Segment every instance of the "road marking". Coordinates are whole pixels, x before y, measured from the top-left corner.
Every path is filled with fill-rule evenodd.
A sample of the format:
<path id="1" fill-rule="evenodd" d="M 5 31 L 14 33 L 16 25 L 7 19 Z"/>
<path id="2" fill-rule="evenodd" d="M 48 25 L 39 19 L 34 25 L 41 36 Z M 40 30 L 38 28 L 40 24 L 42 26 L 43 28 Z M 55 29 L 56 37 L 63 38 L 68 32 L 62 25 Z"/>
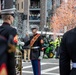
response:
<path id="1" fill-rule="evenodd" d="M 41 71 L 42 74 L 45 74 L 52 75 L 50 74 L 55 75 L 60 75 L 56 73 L 47 73 L 47 72 L 55 70 L 59 68 L 59 66 L 57 66 L 52 68 L 46 69 Z M 21 71 L 24 73 L 34 73 L 31 71 Z M 24 69 L 27 68 L 33 67 L 31 66 L 26 66 L 28 67 L 24 67 Z"/>
<path id="2" fill-rule="evenodd" d="M 30 66 L 26 66 L 21 69 L 24 69 L 31 68 L 32 66 L 31 64 Z M 47 63 L 41 63 L 41 65 L 45 65 Z"/>
<path id="3" fill-rule="evenodd" d="M 22 73 L 26 73 L 30 74 L 34 72 L 32 71 L 22 71 Z"/>
<path id="4" fill-rule="evenodd" d="M 59 68 L 59 66 L 55 66 L 57 67 L 49 68 L 41 71 L 45 73 L 51 71 L 55 70 Z"/>
<path id="5" fill-rule="evenodd" d="M 41 74 L 48 75 L 60 75 L 57 73 L 43 73 Z"/>
<path id="6" fill-rule="evenodd" d="M 31 66 L 26 66 L 21 69 L 24 69 L 31 68 L 33 66 L 29 65 Z"/>
<path id="7" fill-rule="evenodd" d="M 49 63 L 51 62 L 41 62 L 41 66 L 50 65 L 51 68 L 49 68 L 45 67 L 48 68 L 43 70 L 42 69 L 41 74 L 48 75 L 59 75 L 59 73 L 52 73 L 52 71 L 59 69 L 59 65 L 58 67 L 59 63 L 53 62 Z M 31 70 L 30 72 L 29 69 L 30 67 L 32 70 L 32 66 L 30 61 L 28 66 L 26 65 L 23 67 L 22 72 L 23 73 L 28 74 L 32 74 L 33 75 L 33 71 Z M 29 62 L 22 62 L 23 64 L 27 64 Z M 54 65 L 54 67 L 51 67 L 51 65 Z M 28 71 L 26 71 L 27 68 Z"/>
<path id="8" fill-rule="evenodd" d="M 60 75 L 57 73 L 47 73 L 41 72 L 41 74 L 48 75 Z M 22 73 L 34 74 L 33 73 L 32 71 L 22 71 Z"/>
<path id="9" fill-rule="evenodd" d="M 49 62 L 45 63 L 46 64 L 48 64 L 59 65 L 59 63 L 47 63 Z M 43 63 L 43 62 L 42 61 L 42 63 Z"/>
<path id="10" fill-rule="evenodd" d="M 46 64 L 50 64 L 59 65 L 59 63 L 49 62 L 51 63 L 47 62 L 45 63 L 43 62 L 40 63 Z M 22 60 L 22 64 L 27 63 L 29 62 L 24 62 Z M 32 64 L 31 63 L 31 62 L 28 63 Z"/>

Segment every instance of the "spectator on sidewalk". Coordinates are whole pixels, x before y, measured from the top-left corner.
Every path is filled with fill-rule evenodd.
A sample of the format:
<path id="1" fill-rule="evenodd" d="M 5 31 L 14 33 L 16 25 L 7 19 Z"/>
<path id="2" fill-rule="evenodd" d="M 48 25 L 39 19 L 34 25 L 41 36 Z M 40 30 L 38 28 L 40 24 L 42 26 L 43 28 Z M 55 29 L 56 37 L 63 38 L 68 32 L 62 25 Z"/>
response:
<path id="1" fill-rule="evenodd" d="M 24 61 L 25 63 L 27 58 L 28 58 L 28 62 L 30 62 L 30 46 L 28 45 L 29 46 L 24 46 Z M 24 39 L 24 43 L 26 43 L 29 39 L 29 35 L 27 33 Z"/>

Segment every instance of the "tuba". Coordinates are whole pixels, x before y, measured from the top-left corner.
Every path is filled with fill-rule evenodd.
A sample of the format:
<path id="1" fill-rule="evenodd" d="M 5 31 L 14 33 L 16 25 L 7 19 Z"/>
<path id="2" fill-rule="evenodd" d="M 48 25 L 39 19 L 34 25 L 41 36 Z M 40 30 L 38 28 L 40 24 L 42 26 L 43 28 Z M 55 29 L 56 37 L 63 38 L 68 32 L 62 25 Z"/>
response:
<path id="1" fill-rule="evenodd" d="M 16 49 L 15 57 L 16 61 L 16 75 L 22 75 L 22 52 L 18 49 Z"/>

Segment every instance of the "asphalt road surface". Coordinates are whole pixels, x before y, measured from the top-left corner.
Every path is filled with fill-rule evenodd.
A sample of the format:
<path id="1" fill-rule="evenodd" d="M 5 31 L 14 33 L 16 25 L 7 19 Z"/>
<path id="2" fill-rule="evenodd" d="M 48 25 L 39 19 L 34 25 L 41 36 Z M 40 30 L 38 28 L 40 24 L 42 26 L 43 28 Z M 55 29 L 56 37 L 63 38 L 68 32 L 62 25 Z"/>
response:
<path id="1" fill-rule="evenodd" d="M 59 62 L 58 64 L 59 60 L 57 59 L 43 59 L 41 62 L 41 75 L 59 75 Z M 32 66 L 30 62 L 22 62 L 23 64 L 22 75 L 33 75 Z"/>

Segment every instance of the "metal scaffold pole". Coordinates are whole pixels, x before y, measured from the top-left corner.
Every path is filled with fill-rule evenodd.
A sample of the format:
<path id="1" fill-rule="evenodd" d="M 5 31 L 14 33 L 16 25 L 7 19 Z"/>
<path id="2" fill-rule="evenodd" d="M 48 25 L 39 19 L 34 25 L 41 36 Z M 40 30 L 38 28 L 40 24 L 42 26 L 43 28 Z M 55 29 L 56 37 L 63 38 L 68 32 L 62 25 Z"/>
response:
<path id="1" fill-rule="evenodd" d="M 18 11 L 16 11 L 14 24 L 14 28 L 15 26 L 16 28 L 20 39 L 23 35 L 23 28 L 25 27 L 23 27 L 22 14 L 17 12 Z"/>

